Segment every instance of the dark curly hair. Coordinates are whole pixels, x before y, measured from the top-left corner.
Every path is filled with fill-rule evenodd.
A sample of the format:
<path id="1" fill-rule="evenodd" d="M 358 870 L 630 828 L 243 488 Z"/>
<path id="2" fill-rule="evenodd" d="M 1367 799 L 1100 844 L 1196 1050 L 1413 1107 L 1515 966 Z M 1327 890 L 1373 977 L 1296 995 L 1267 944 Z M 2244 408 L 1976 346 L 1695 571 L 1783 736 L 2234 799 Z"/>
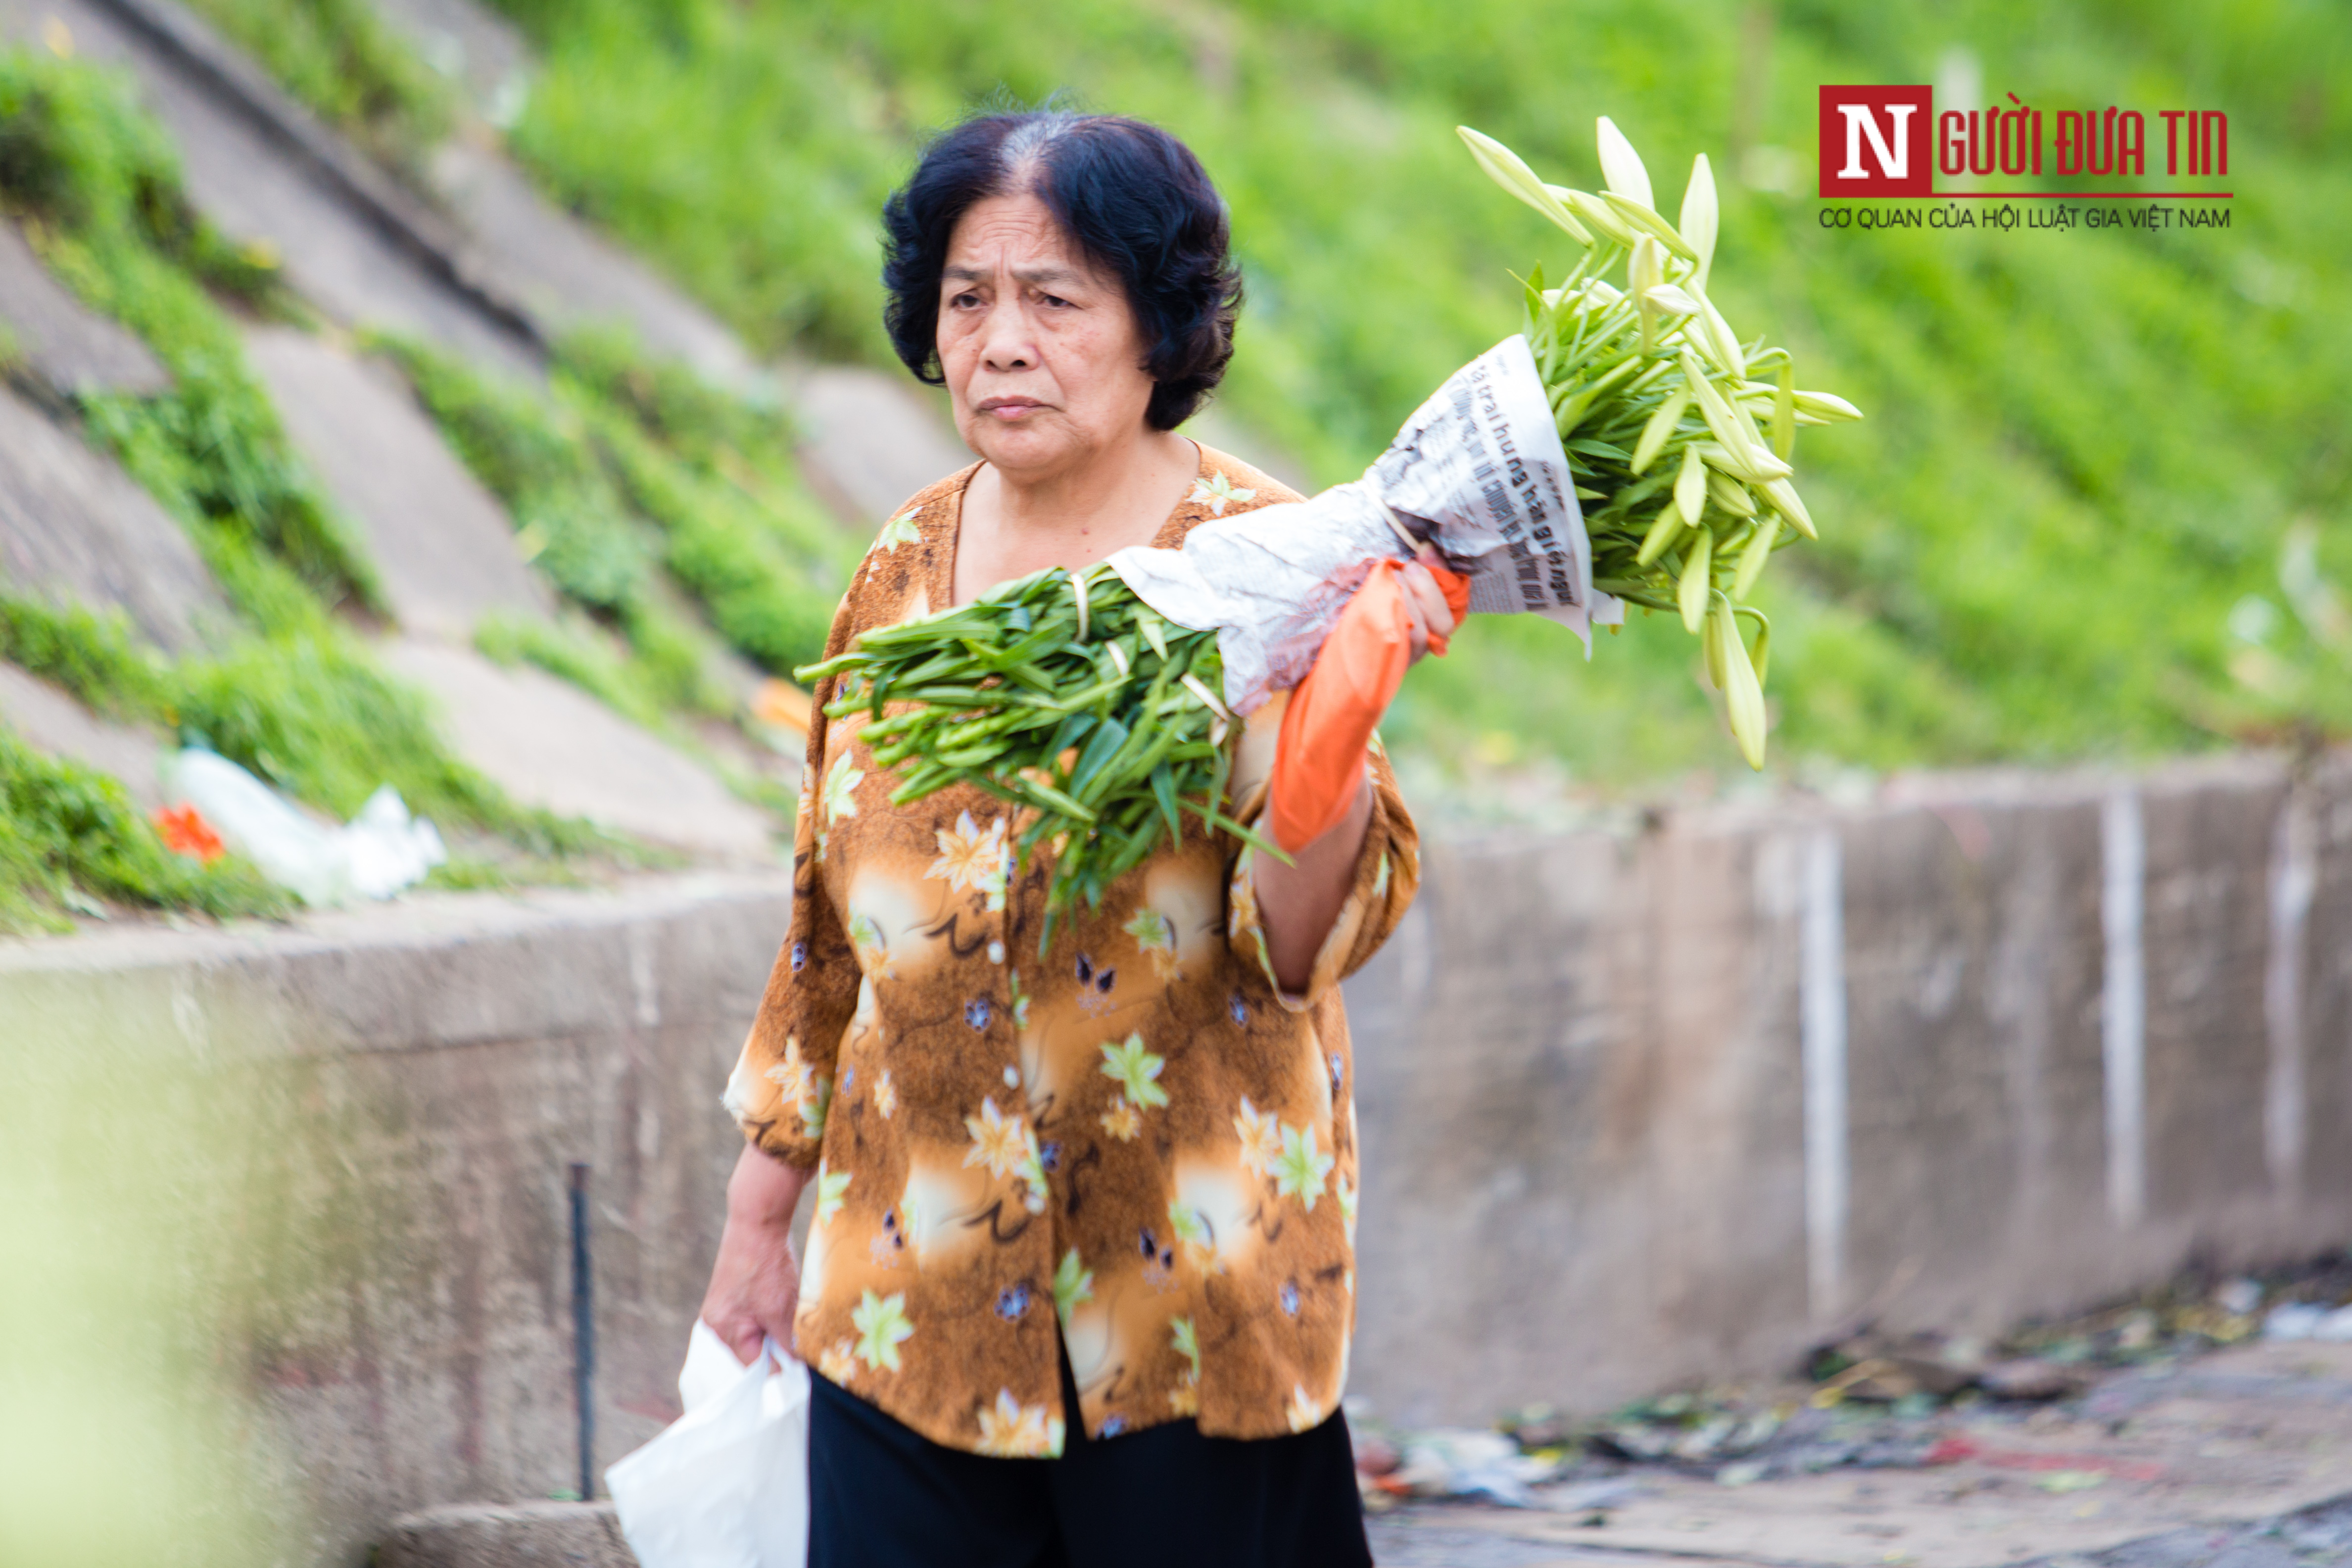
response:
<path id="1" fill-rule="evenodd" d="M 1197 157 L 1175 137 L 1155 126 L 1126 117 L 1076 114 L 1050 109 L 978 114 L 932 141 L 905 186 L 891 195 L 884 208 L 886 324 L 898 355 L 919 379 L 937 384 L 944 379 L 935 351 L 939 295 L 950 235 L 962 214 L 982 199 L 1027 189 L 1042 198 L 1084 256 L 1119 280 L 1147 347 L 1143 369 L 1155 383 L 1145 417 L 1153 430 L 1173 430 L 1192 415 L 1219 382 L 1231 357 L 1242 291 L 1240 273 L 1229 256 L 1227 211 Z"/>

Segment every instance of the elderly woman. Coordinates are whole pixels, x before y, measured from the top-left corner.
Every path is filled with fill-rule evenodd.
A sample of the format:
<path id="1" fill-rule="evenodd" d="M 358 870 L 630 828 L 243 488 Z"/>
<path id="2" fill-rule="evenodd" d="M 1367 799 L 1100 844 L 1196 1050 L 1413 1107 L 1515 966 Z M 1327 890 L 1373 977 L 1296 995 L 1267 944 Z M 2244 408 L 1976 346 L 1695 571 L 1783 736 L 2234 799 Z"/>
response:
<path id="1" fill-rule="evenodd" d="M 1193 831 L 1040 943 L 1048 865 L 1012 863 L 1020 821 L 984 792 L 957 788 L 898 808 L 851 718 L 814 726 L 797 827 L 793 924 L 728 1092 L 748 1135 L 703 1315 L 747 1362 L 771 1335 L 814 1366 L 812 1565 L 1360 1564 L 1370 1562 L 1340 1403 L 1354 1305 L 1352 1239 L 1359 1187 L 1349 1039 L 1338 983 L 1387 937 L 1417 886 L 1416 836 L 1384 759 L 1372 753 L 1345 819 L 1286 865 Z M 936 141 L 886 210 L 889 331 L 910 370 L 948 388 L 960 433 L 982 461 L 916 496 L 881 528 L 833 622 L 828 656 L 866 630 L 950 607 L 1039 568 L 1083 568 L 1130 545 L 1175 546 L 1200 521 L 1297 497 L 1264 474 L 1177 434 L 1223 374 L 1240 298 L 1223 204 L 1196 158 L 1164 131 L 1124 118 L 1034 112 L 978 117 Z M 1241 821 L 1261 810 L 1276 728 L 1264 710 L 1241 739 L 1234 794 Z M 1415 654 L 1454 622 L 1437 586 L 1418 566 L 1406 570 Z M 805 1264 L 796 1267 L 787 1232 L 804 1182 L 817 1188 Z"/>

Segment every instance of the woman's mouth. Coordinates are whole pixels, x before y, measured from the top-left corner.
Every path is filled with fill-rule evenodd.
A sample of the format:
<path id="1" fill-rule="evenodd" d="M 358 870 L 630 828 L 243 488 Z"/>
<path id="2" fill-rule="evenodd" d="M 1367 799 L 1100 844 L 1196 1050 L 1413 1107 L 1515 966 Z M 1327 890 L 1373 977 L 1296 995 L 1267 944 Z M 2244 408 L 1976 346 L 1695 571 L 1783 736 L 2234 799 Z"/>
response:
<path id="1" fill-rule="evenodd" d="M 1035 400 L 1015 397 L 1003 397 L 983 400 L 978 406 L 978 412 L 1010 422 L 1018 421 L 1044 409 L 1048 406 Z"/>

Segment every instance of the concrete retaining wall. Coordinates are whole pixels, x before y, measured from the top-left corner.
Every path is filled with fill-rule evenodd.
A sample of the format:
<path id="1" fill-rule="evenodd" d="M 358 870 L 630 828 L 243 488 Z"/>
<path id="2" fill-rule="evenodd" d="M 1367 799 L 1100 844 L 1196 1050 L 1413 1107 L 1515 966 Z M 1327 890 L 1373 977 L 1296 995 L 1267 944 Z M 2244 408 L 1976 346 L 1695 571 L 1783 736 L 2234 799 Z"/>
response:
<path id="1" fill-rule="evenodd" d="M 2073 1309 L 2204 1259 L 2221 1266 L 2289 1257 L 2352 1240 L 2352 771 L 2338 762 L 2292 784 L 2283 765 L 2242 759 L 2132 779 L 1968 778 L 1916 781 L 1865 810 L 1696 813 L 1630 840 L 1598 834 L 1437 846 L 1409 925 L 1349 990 L 1366 1162 L 1354 1389 L 1398 1419 L 1475 1421 L 1537 1397 L 1590 1409 L 1675 1381 L 1781 1370 L 1824 1330 L 1858 1317 L 1981 1333 L 2029 1313 Z"/>
<path id="2" fill-rule="evenodd" d="M 1690 811 L 1641 832 L 1433 844 L 1423 900 L 1387 952 L 1350 986 L 1366 1170 L 1354 1388 L 1397 1419 L 1475 1421 L 1537 1397 L 1589 1409 L 1675 1380 L 1779 1370 L 1819 1333 L 1857 1314 L 1969 1331 L 2086 1303 L 2203 1257 L 2225 1264 L 2305 1254 L 2352 1234 L 2352 768 L 2235 760 L 2137 779 L 1918 780 L 1871 808 Z M 255 1118 L 270 1128 L 255 1187 L 284 1195 L 247 1239 L 283 1252 L 242 1352 L 320 1501 L 321 1560 L 350 1559 L 397 1513 L 444 1501 L 541 1499 L 574 1484 L 564 1168 L 584 1159 L 593 1171 L 603 1457 L 634 1447 L 671 1414 L 673 1374 L 713 1249 L 736 1139 L 716 1100 L 786 919 L 774 880 L 657 879 L 615 893 L 452 898 L 237 932 L 135 931 L 0 946 L 0 1044 L 35 1050 L 75 1019 L 252 1071 Z"/>

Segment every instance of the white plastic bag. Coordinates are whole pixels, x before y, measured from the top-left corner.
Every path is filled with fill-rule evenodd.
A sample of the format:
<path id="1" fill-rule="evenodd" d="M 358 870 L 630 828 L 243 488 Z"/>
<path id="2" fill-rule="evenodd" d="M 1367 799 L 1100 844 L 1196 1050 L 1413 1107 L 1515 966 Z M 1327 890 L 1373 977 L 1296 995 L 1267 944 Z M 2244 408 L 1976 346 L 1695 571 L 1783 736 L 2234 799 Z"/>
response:
<path id="1" fill-rule="evenodd" d="M 808 1529 L 808 1373 L 771 1341 L 752 1364 L 744 1367 L 707 1323 L 696 1322 L 678 1385 L 686 1414 L 645 1446 L 611 1465 L 604 1474 L 625 1538 L 644 1568 L 804 1568 Z"/>
<path id="2" fill-rule="evenodd" d="M 251 860 L 265 875 L 313 906 L 342 904 L 358 895 L 383 900 L 414 884 L 447 858 L 443 841 L 432 822 L 412 819 L 398 792 L 388 784 L 379 788 L 351 824 L 338 831 L 314 822 L 250 772 L 206 749 L 190 748 L 168 756 L 162 764 L 163 789 L 173 804 L 193 804 L 229 845 Z"/>
<path id="3" fill-rule="evenodd" d="M 447 859 L 445 844 L 432 821 L 413 818 L 396 789 L 386 784 L 379 787 L 339 836 L 353 891 L 370 899 L 386 899 L 419 882 Z"/>

